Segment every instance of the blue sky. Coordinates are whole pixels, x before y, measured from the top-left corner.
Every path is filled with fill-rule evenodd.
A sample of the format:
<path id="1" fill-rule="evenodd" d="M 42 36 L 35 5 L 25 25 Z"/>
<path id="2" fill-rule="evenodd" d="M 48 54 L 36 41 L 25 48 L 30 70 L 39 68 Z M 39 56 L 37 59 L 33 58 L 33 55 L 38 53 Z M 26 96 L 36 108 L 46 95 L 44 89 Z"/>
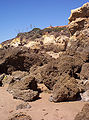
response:
<path id="1" fill-rule="evenodd" d="M 14 37 L 20 32 L 30 31 L 31 29 L 31 24 L 33 28 L 34 27 L 44 28 L 50 26 L 50 25 L 55 26 L 59 26 L 68 24 L 68 18 L 70 15 L 71 8 L 72 9 L 74 9 L 83 5 L 84 3 L 89 2 L 89 0 L 0 0 L 0 44 L 3 41 L 10 39 Z"/>

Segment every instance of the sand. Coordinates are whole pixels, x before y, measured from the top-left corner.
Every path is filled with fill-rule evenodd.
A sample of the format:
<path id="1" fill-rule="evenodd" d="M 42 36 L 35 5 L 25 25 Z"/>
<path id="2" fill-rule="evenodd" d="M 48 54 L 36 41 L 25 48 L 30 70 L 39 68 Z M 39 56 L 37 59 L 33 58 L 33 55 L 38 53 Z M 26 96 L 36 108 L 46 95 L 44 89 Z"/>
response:
<path id="1" fill-rule="evenodd" d="M 24 101 L 13 99 L 13 96 L 6 91 L 7 87 L 7 85 L 3 87 L 0 87 L 0 120 L 8 120 L 8 118 L 9 118 L 15 113 L 23 112 L 27 114 L 27 115 L 31 115 L 32 119 L 33 120 L 73 120 L 77 113 L 81 111 L 82 108 L 86 102 L 77 101 L 73 102 L 65 102 L 55 103 L 51 102 L 48 100 L 50 95 L 50 94 L 44 92 L 40 94 L 40 99 L 33 102 L 29 102 L 29 103 L 32 107 L 29 109 L 22 109 L 16 110 L 16 106 L 22 103 L 24 103 Z"/>

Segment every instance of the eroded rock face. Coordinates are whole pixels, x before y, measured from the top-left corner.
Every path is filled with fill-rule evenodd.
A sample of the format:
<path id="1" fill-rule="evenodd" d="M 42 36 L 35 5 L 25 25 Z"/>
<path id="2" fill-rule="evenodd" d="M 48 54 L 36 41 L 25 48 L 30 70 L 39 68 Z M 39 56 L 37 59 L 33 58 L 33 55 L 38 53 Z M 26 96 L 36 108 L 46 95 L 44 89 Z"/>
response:
<path id="1" fill-rule="evenodd" d="M 0 51 L 0 73 L 6 73 L 10 74 L 14 71 L 18 70 L 25 71 L 29 71 L 31 67 L 35 64 L 39 66 L 42 66 L 43 64 L 47 64 L 52 58 L 48 55 L 47 54 L 34 51 L 33 52 L 29 49 L 24 47 L 19 47 L 15 48 L 11 48 L 5 49 Z"/>
<path id="2" fill-rule="evenodd" d="M 66 76 L 61 76 L 60 78 L 56 83 L 53 88 L 53 90 L 52 101 L 57 102 L 70 101 L 73 100 L 71 101 L 79 99 L 80 95 L 78 94 L 81 92 L 81 88 L 79 88 L 77 80 L 72 77 L 68 76 L 70 75 L 64 75 Z"/>
<path id="3" fill-rule="evenodd" d="M 81 111 L 82 112 L 79 112 L 76 116 L 74 120 L 89 120 L 89 104 L 85 104 Z"/>

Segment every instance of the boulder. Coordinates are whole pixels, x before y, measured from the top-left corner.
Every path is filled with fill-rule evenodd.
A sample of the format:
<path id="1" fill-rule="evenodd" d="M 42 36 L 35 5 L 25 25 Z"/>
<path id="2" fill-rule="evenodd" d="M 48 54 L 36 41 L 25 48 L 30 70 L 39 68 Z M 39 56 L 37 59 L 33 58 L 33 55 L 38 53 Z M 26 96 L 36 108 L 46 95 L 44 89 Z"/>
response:
<path id="1" fill-rule="evenodd" d="M 16 113 L 10 118 L 7 120 L 32 120 L 31 116 L 29 115 L 24 114 L 26 113 L 21 112 L 20 113 Z"/>
<path id="2" fill-rule="evenodd" d="M 80 88 L 77 81 L 75 78 L 68 76 L 70 75 L 64 75 L 66 76 L 61 76 L 60 78 L 56 83 L 53 88 L 53 92 L 52 99 L 53 102 L 60 102 L 69 101 L 78 100 L 80 97 L 79 93 L 80 93 L 82 89 L 81 90 L 81 86 Z"/>
<path id="3" fill-rule="evenodd" d="M 39 93 L 37 91 L 29 90 L 31 89 L 27 90 L 22 90 L 17 89 L 13 90 L 13 93 L 12 94 L 14 99 L 18 99 L 22 100 L 26 102 L 30 102 L 35 100 L 39 98 Z"/>
<path id="4" fill-rule="evenodd" d="M 87 102 L 82 109 L 81 112 L 79 112 L 76 116 L 74 120 L 89 120 L 89 104 Z"/>

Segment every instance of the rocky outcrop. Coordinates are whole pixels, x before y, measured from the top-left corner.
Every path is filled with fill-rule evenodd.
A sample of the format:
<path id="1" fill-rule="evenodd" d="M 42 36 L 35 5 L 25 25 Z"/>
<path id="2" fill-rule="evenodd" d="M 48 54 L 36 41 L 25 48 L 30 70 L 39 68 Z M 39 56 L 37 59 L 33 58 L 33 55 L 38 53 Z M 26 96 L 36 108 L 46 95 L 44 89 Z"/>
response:
<path id="1" fill-rule="evenodd" d="M 81 111 L 82 112 L 79 112 L 76 116 L 74 120 L 89 120 L 89 104 L 85 104 Z"/>

